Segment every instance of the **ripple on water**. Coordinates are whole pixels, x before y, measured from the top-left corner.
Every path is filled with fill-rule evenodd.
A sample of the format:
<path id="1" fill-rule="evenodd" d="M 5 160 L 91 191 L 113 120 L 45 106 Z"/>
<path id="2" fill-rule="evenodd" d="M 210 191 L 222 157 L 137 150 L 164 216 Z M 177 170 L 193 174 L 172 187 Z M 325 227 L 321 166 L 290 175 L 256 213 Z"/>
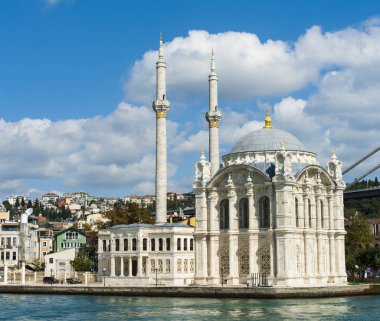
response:
<path id="1" fill-rule="evenodd" d="M 380 296 L 375 296 L 340 298 L 312 299 L 262 300 L 252 299 L 216 299 L 194 298 L 155 298 L 133 297 L 121 297 L 73 295 L 24 295 L 0 294 L 0 303 L 1 309 L 0 320 L 26 320 L 30 321 L 47 320 L 80 320 L 93 321 L 104 320 L 108 321 L 119 320 L 314 320 L 378 320 L 380 313 Z"/>

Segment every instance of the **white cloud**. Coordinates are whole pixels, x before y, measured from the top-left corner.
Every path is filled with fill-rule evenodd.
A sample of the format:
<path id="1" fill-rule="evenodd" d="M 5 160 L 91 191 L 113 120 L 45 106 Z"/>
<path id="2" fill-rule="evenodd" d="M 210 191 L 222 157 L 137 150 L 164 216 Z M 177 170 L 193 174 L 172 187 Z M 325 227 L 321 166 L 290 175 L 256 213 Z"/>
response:
<path id="1" fill-rule="evenodd" d="M 378 104 L 380 97 L 380 32 L 378 20 L 372 19 L 358 28 L 348 28 L 333 32 L 324 32 L 318 27 L 309 28 L 294 44 L 281 40 L 270 40 L 263 42 L 254 34 L 234 32 L 211 34 L 205 31 L 191 31 L 187 37 L 179 37 L 165 43 L 165 52 L 167 63 L 168 98 L 172 100 L 172 105 L 186 110 L 186 117 L 172 122 L 172 111 L 168 117 L 168 157 L 169 189 L 187 190 L 191 189 L 192 160 L 199 158 L 201 148 L 208 149 L 207 122 L 199 123 L 207 105 L 208 77 L 211 47 L 216 51 L 220 99 L 219 103 L 223 116 L 220 126 L 221 155 L 228 152 L 234 143 L 247 132 L 263 127 L 263 110 L 256 111 L 258 98 L 274 102 L 273 126 L 291 132 L 308 147 L 319 154 L 323 166 L 333 147 L 337 149 L 338 156 L 348 165 L 378 145 L 380 116 Z M 115 111 L 107 116 L 53 122 L 47 119 L 25 119 L 13 123 L 0 119 L 0 148 L 2 152 L 0 167 L 0 193 L 10 193 L 21 188 L 25 179 L 53 179 L 63 180 L 67 187 L 91 188 L 101 186 L 105 188 L 119 186 L 125 187 L 125 192 L 150 193 L 154 191 L 155 145 L 155 117 L 150 107 L 138 107 L 122 102 Z M 156 51 L 148 51 L 135 63 L 125 86 L 127 99 L 149 106 L 154 95 Z M 370 160 L 370 164 L 376 163 L 376 159 Z M 198 104 L 201 99 L 202 107 Z"/>
<path id="2" fill-rule="evenodd" d="M 262 123 L 248 118 L 249 113 L 240 107 L 248 104 L 257 105 L 257 98 L 275 100 L 273 120 L 274 126 L 289 131 L 299 138 L 308 147 L 319 154 L 323 165 L 334 147 L 346 164 L 350 164 L 364 154 L 378 145 L 380 115 L 378 104 L 380 100 L 380 27 L 379 18 L 371 18 L 356 28 L 350 27 L 332 32 L 325 32 L 318 26 L 311 27 L 292 44 L 283 40 L 268 40 L 263 42 L 254 34 L 239 32 L 230 32 L 211 34 L 206 31 L 190 31 L 187 37 L 179 37 L 165 43 L 165 53 L 167 64 L 168 97 L 176 104 L 193 108 L 192 104 L 200 95 L 204 97 L 208 89 L 207 81 L 211 48 L 215 48 L 219 81 L 220 110 L 225 114 L 220 127 L 221 151 L 226 152 L 242 136 L 251 130 L 261 127 Z M 154 64 L 157 58 L 157 51 L 148 51 L 132 68 L 129 79 L 125 85 L 127 98 L 143 102 L 152 98 L 145 93 L 154 92 L 155 73 Z M 185 137 L 178 151 L 199 153 L 201 146 L 208 147 L 207 126 Z M 225 100 L 233 106 L 229 109 L 223 108 Z"/>
<path id="3" fill-rule="evenodd" d="M 155 154 L 155 148 L 154 113 L 146 107 L 135 107 L 122 102 L 115 111 L 106 117 L 96 117 L 88 119 L 70 120 L 54 122 L 46 119 L 25 119 L 13 123 L 0 120 L 0 127 L 2 158 L 0 165 L 0 180 L 4 182 L 0 188 L 8 192 L 20 188 L 20 179 L 47 179 L 56 178 L 64 181 L 66 185 L 73 188 L 83 186 L 92 187 L 97 186 L 108 187 L 123 186 L 132 190 L 135 183 L 138 187 L 141 181 L 154 182 Z M 174 175 L 176 166 L 169 163 L 169 174 Z M 176 124 L 169 126 L 175 132 Z"/>

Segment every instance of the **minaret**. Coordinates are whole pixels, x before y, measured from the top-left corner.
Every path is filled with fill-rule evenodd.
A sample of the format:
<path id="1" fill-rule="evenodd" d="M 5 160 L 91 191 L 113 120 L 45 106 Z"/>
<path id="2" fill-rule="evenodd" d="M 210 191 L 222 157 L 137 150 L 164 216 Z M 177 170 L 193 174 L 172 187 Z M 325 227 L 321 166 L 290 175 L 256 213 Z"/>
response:
<path id="1" fill-rule="evenodd" d="M 162 39 L 162 35 L 160 35 L 160 43 L 158 56 L 158 60 L 156 64 L 156 100 L 153 102 L 152 107 L 156 114 L 156 172 L 155 181 L 156 217 L 155 224 L 162 224 L 167 222 L 166 218 L 167 210 L 167 160 L 166 117 L 166 113 L 170 106 L 170 102 L 166 98 L 166 63 L 164 59 Z"/>
<path id="2" fill-rule="evenodd" d="M 215 58 L 214 51 L 212 51 L 211 60 L 211 71 L 209 77 L 209 110 L 206 114 L 206 119 L 209 124 L 209 154 L 211 166 L 211 176 L 215 175 L 219 168 L 219 135 L 218 131 L 219 123 L 222 117 L 221 113 L 218 109 L 218 93 L 217 84 L 218 80 L 215 68 Z"/>

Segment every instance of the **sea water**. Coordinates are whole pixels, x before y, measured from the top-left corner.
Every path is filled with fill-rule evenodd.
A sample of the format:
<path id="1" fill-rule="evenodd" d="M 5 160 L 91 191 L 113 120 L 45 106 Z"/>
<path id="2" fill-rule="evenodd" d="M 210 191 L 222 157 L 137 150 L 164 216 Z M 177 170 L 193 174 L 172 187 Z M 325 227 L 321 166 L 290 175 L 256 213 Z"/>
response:
<path id="1" fill-rule="evenodd" d="M 236 299 L 202 298 L 183 298 L 102 296 L 66 295 L 0 294 L 0 320 L 84 320 L 89 321 L 104 320 L 108 321 L 117 320 L 314 320 L 380 320 L 380 295 L 368 296 L 337 298 L 307 299 Z"/>

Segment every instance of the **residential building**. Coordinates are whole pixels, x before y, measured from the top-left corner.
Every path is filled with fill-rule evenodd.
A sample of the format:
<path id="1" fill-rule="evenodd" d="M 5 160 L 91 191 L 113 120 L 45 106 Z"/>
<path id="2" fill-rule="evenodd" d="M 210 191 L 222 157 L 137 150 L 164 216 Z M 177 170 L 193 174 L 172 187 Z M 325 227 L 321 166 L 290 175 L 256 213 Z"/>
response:
<path id="1" fill-rule="evenodd" d="M 82 250 L 84 254 L 85 253 L 86 247 L 86 236 L 84 231 L 76 229 L 72 227 L 69 228 L 61 231 L 54 235 L 54 252 L 59 252 L 68 249 L 73 248 L 77 250 L 77 251 Z"/>
<path id="2" fill-rule="evenodd" d="M 7 222 L 0 224 L 0 267 L 2 268 L 6 265 L 10 267 L 19 265 L 20 247 L 20 224 L 17 222 Z"/>
<path id="3" fill-rule="evenodd" d="M 68 277 L 73 275 L 74 271 L 71 262 L 75 259 L 76 253 L 76 248 L 67 249 L 62 251 L 48 254 L 45 257 L 45 265 L 44 276 L 52 276 L 63 282 Z"/>

